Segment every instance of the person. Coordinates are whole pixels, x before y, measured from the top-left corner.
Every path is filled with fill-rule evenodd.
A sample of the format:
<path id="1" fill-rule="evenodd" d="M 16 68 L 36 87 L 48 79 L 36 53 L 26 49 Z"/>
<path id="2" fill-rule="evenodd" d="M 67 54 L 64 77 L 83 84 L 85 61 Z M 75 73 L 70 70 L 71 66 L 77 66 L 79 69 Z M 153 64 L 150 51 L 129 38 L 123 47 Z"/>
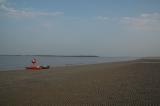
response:
<path id="1" fill-rule="evenodd" d="M 32 60 L 32 64 L 34 65 L 38 62 L 37 61 L 34 57 Z"/>

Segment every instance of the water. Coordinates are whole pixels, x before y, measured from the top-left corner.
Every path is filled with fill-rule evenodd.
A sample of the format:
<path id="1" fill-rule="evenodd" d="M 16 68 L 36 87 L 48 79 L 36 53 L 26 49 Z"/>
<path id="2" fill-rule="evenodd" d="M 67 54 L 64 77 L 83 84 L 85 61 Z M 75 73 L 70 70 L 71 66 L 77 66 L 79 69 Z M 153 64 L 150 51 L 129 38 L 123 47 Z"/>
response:
<path id="1" fill-rule="evenodd" d="M 53 67 L 56 66 L 73 65 L 90 64 L 102 63 L 107 62 L 115 62 L 122 61 L 133 60 L 137 58 L 125 57 L 63 57 L 47 56 L 34 56 L 36 59 L 37 59 L 39 65 L 49 65 Z M 33 57 L 33 56 L 6 56 L 0 56 L 0 70 L 9 70 L 20 69 L 24 69 L 24 67 L 31 65 L 31 61 Z"/>

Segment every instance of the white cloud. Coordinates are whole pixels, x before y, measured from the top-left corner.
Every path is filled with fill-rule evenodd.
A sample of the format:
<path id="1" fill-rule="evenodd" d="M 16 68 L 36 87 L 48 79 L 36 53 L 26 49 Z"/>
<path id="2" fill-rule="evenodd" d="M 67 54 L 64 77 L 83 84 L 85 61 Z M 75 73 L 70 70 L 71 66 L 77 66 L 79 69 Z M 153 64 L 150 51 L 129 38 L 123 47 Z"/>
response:
<path id="1" fill-rule="evenodd" d="M 99 20 L 106 21 L 104 20 L 109 20 L 109 17 L 103 16 L 97 16 L 96 19 Z"/>
<path id="2" fill-rule="evenodd" d="M 46 16 L 59 16 L 65 14 L 62 12 L 49 12 L 35 11 L 31 11 L 30 9 L 30 11 L 26 9 L 17 9 L 9 7 L 6 6 L 4 2 L 6 0 L 1 0 L 0 3 L 0 13 L 4 13 L 2 14 L 5 15 L 15 17 L 31 17 Z"/>
<path id="3" fill-rule="evenodd" d="M 160 31 L 160 13 L 151 13 L 149 14 L 141 14 L 140 16 L 134 17 L 122 17 L 120 21 L 121 22 L 124 24 L 126 24 L 126 25 L 135 29 L 141 30 L 152 31 Z"/>

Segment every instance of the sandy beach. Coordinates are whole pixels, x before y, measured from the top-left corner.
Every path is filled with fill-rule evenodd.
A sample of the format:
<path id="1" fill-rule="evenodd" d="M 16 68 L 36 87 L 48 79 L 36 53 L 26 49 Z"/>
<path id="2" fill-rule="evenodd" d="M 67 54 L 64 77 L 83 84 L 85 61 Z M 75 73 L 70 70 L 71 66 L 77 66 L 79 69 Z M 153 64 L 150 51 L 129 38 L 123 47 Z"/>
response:
<path id="1" fill-rule="evenodd" d="M 72 106 L 102 106 L 106 105 L 115 106 L 125 106 L 123 105 L 132 106 L 147 106 L 145 105 L 152 106 L 156 106 L 160 105 L 160 59 L 141 59 L 141 60 L 122 62 L 108 63 L 88 65 L 71 66 L 57 67 L 52 67 L 51 69 L 38 71 L 26 70 L 1 71 L 0 72 L 0 106 L 45 106 L 59 105 Z"/>

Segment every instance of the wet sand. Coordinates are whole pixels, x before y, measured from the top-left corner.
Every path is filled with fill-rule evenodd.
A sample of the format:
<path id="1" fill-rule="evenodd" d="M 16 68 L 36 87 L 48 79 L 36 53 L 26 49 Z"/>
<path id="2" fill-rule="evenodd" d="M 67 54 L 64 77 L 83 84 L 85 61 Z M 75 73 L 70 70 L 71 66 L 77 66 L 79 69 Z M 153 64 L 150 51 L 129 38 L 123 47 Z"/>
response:
<path id="1" fill-rule="evenodd" d="M 0 106 L 44 106 L 60 105 L 71 106 L 103 106 L 107 105 L 114 106 L 125 106 L 123 105 L 132 106 L 147 106 L 145 105 L 152 106 L 156 106 L 160 105 L 160 59 L 140 59 L 142 60 L 130 61 L 126 62 L 108 63 L 88 65 L 72 66 L 57 67 L 46 70 L 35 71 L 27 70 L 0 71 Z"/>

